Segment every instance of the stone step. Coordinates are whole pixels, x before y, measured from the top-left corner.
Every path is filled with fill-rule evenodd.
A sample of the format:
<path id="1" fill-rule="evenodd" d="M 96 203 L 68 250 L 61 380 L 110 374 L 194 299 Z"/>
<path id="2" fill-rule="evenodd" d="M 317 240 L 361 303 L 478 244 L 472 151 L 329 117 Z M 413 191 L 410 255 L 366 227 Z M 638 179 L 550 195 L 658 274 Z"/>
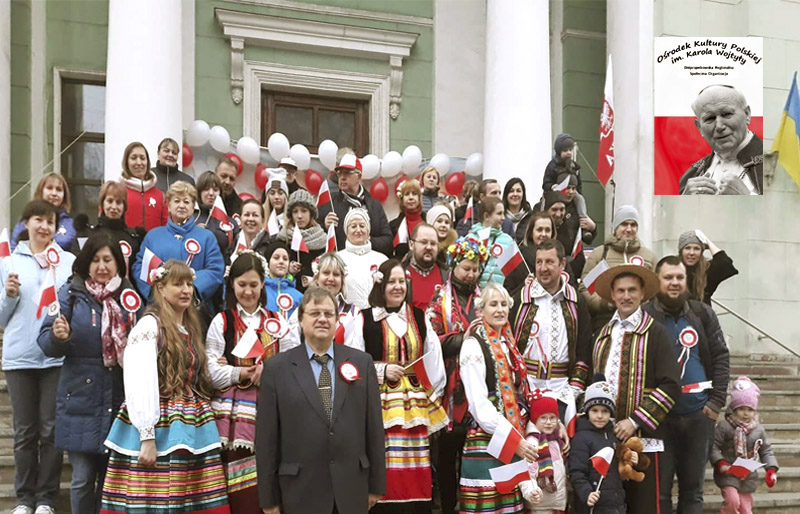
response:
<path id="1" fill-rule="evenodd" d="M 17 502 L 12 478 L 11 482 L 0 481 L 0 512 L 10 512 L 17 504 Z M 58 514 L 66 514 L 70 512 L 69 492 L 70 488 L 70 481 L 62 479 L 60 486 L 60 493 L 55 505 L 53 507 Z"/>
<path id="2" fill-rule="evenodd" d="M 800 423 L 767 424 L 761 424 L 767 432 L 768 437 L 771 443 L 777 440 L 786 440 L 800 442 Z"/>
<path id="3" fill-rule="evenodd" d="M 15 476 L 15 467 L 13 455 L 7 456 L 0 456 L 0 484 L 14 484 Z M 65 453 L 61 476 L 62 481 L 70 482 L 72 473 L 72 468 Z"/>
<path id="4" fill-rule="evenodd" d="M 753 512 L 760 514 L 798 514 L 800 511 L 800 492 L 766 493 L 760 492 L 756 492 L 753 496 L 754 501 Z M 722 502 L 721 496 L 718 492 L 712 495 L 705 495 L 703 512 L 719 512 L 721 508 Z M 677 509 L 677 496 L 673 496 L 673 510 Z"/>
<path id="5" fill-rule="evenodd" d="M 766 405 L 759 407 L 759 418 L 762 423 L 774 425 L 775 424 L 792 424 L 800 420 L 800 406 L 784 406 Z"/>
<path id="6" fill-rule="evenodd" d="M 800 375 L 771 375 L 751 375 L 750 377 L 759 387 L 762 391 L 773 390 L 800 390 Z M 731 384 L 738 377 L 731 375 Z"/>
<path id="7" fill-rule="evenodd" d="M 768 390 L 762 389 L 759 399 L 759 410 L 760 410 L 768 406 L 782 406 L 787 407 L 796 406 L 800 406 L 800 389 L 790 390 L 774 390 L 770 389 Z"/>

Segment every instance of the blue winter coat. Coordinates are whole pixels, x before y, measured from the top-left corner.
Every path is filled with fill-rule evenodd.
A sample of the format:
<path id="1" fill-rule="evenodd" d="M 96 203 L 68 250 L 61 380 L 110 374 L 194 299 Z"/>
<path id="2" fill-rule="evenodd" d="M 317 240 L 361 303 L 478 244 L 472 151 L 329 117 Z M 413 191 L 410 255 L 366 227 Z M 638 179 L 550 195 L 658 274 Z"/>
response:
<path id="1" fill-rule="evenodd" d="M 503 285 L 505 277 L 497 264 L 497 258 L 492 257 L 490 252 L 490 256 L 479 279 L 479 287 L 482 288 L 490 281 Z M 512 250 L 514 243 L 513 238 L 500 229 L 492 228 L 490 234 L 487 247 L 489 251 L 495 244 L 499 244 L 502 248 L 504 253 Z M 479 222 L 472 226 L 471 235 L 479 239 L 478 232 L 484 228 Z"/>
<path id="2" fill-rule="evenodd" d="M 619 442 L 613 432 L 613 423 L 609 422 L 602 430 L 594 427 L 584 415 L 577 419 L 577 433 L 572 440 L 568 463 L 569 476 L 573 489 L 573 508 L 575 514 L 589 514 L 590 510 L 586 503 L 591 492 L 595 491 L 600 480 L 600 475 L 591 464 L 591 457 L 605 447 L 613 447 L 615 451 Z M 615 457 L 612 461 L 606 476 L 603 480 L 600 491 L 600 498 L 594 507 L 593 514 L 626 514 L 625 493 L 618 469 L 618 461 Z"/>
<path id="3" fill-rule="evenodd" d="M 170 219 L 165 226 L 154 228 L 147 233 L 142 243 L 131 270 L 131 276 L 135 279 L 138 289 L 146 299 L 151 297 L 150 285 L 145 281 L 141 280 L 140 275 L 144 253 L 148 249 L 165 262 L 171 259 L 175 259 L 186 262 L 189 255 L 185 248 L 185 241 L 191 238 L 196 240 L 200 245 L 200 252 L 193 257 L 191 264 L 196 273 L 194 285 L 202 300 L 212 306 L 215 293 L 223 286 L 225 265 L 224 260 L 215 237 L 209 230 L 195 226 L 195 220 L 190 218 L 184 225 L 177 225 Z"/>
<path id="4" fill-rule="evenodd" d="M 72 251 L 77 233 L 72 219 L 66 210 L 60 209 L 58 212 L 58 226 L 54 238 L 55 242 L 65 251 Z M 19 236 L 25 228 L 25 224 L 21 221 L 14 227 L 10 243 L 12 252 L 15 249 L 18 242 L 17 240 Z"/>
<path id="5" fill-rule="evenodd" d="M 70 338 L 64 342 L 52 337 L 52 327 L 55 317 L 48 315 L 38 336 L 38 345 L 47 356 L 65 358 L 60 377 L 56 399 L 55 444 L 58 449 L 96 454 L 107 452 L 103 444 L 124 398 L 122 368 L 118 365 L 111 367 L 103 366 L 101 329 L 103 306 L 87 291 L 82 278 L 74 276 L 70 283 L 64 285 L 59 292 L 60 311 L 70 325 Z M 133 322 L 131 314 L 122 308 L 123 319 L 132 326 Z M 133 286 L 125 279 L 118 292 Z"/>
<path id="6" fill-rule="evenodd" d="M 2 355 L 2 370 L 33 369 L 42 369 L 62 366 L 62 358 L 46 357 L 36 343 L 40 328 L 45 318 L 46 311 L 37 319 L 38 300 L 41 287 L 50 271 L 45 268 L 41 268 L 28 247 L 28 241 L 21 241 L 10 257 L 0 260 L 0 327 L 4 327 Z M 56 290 L 66 283 L 72 272 L 72 266 L 75 259 L 75 255 L 59 249 L 60 261 L 56 269 Z M 19 275 L 20 287 L 19 295 L 15 298 L 7 297 L 5 289 L 5 283 L 11 269 Z"/>
<path id="7" fill-rule="evenodd" d="M 293 301 L 292 308 L 286 312 L 286 318 L 290 317 L 299 304 L 302 299 L 303 294 L 296 289 L 293 282 L 285 278 L 274 278 L 269 277 L 265 278 L 266 309 L 272 312 L 279 312 L 280 310 L 277 304 L 277 297 L 281 294 L 286 294 L 290 295 Z"/>

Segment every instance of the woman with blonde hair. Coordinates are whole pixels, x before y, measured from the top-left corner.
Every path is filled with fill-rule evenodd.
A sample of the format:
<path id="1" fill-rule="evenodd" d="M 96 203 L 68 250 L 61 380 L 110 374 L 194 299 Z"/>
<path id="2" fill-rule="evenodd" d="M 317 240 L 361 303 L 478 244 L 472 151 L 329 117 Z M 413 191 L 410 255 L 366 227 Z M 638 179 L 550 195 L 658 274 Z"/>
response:
<path id="1" fill-rule="evenodd" d="M 423 211 L 427 211 L 432 208 L 435 204 L 446 201 L 446 197 L 440 195 L 440 175 L 438 169 L 432 166 L 427 166 L 422 172 L 420 176 L 420 181 L 422 189 L 422 207 Z"/>
<path id="2" fill-rule="evenodd" d="M 77 252 L 76 239 L 77 234 L 73 220 L 69 213 L 71 209 L 70 191 L 65 178 L 58 173 L 50 172 L 43 176 L 39 181 L 33 195 L 33 200 L 43 200 L 55 206 L 57 210 L 57 230 L 54 236 L 54 240 L 63 250 Z M 15 249 L 19 235 L 26 229 L 24 221 L 20 221 L 15 227 L 11 235 L 11 251 Z"/>
<path id="3" fill-rule="evenodd" d="M 454 229 L 453 216 L 453 212 L 449 205 L 442 203 L 437 203 L 428 210 L 426 214 L 426 222 L 436 230 L 438 243 L 437 263 L 442 267 L 447 266 L 447 252 L 449 247 L 456 241 L 458 234 Z"/>

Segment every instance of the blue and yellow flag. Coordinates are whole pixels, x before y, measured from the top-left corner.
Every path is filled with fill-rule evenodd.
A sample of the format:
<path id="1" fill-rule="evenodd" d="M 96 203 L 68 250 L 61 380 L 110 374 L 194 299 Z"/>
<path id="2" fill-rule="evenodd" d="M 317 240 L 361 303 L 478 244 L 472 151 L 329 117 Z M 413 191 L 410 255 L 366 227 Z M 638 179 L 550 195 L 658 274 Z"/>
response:
<path id="1" fill-rule="evenodd" d="M 781 123 L 772 147 L 773 152 L 777 151 L 779 161 L 800 189 L 800 98 L 797 87 L 797 75 L 795 71 L 790 91 L 784 109 Z"/>

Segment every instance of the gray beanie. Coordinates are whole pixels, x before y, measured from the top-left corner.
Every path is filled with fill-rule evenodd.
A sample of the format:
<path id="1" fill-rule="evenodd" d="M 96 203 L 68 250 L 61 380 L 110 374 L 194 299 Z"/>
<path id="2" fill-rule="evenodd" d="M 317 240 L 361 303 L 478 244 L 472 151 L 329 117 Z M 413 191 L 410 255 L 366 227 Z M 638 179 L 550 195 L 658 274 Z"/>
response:
<path id="1" fill-rule="evenodd" d="M 610 383 L 605 381 L 604 376 L 601 381 L 597 381 L 586 388 L 584 397 L 583 412 L 588 413 L 591 407 L 599 405 L 606 407 L 610 412 L 613 418 L 615 411 L 615 396 L 614 391 Z"/>
<path id="2" fill-rule="evenodd" d="M 622 205 L 616 209 L 613 219 L 613 223 L 614 231 L 618 227 L 624 222 L 630 220 L 636 222 L 639 226 L 639 215 L 638 211 L 634 206 L 630 205 Z"/>
<path id="3" fill-rule="evenodd" d="M 694 230 L 685 232 L 680 235 L 678 244 L 679 248 L 679 255 L 685 247 L 689 244 L 694 244 L 698 245 L 702 249 L 706 248 L 702 241 L 699 238 Z"/>
<path id="4" fill-rule="evenodd" d="M 289 198 L 286 212 L 290 217 L 294 207 L 300 206 L 305 207 L 310 210 L 312 220 L 316 220 L 318 213 L 315 201 L 313 195 L 306 190 L 302 189 L 298 189 L 292 193 Z"/>

